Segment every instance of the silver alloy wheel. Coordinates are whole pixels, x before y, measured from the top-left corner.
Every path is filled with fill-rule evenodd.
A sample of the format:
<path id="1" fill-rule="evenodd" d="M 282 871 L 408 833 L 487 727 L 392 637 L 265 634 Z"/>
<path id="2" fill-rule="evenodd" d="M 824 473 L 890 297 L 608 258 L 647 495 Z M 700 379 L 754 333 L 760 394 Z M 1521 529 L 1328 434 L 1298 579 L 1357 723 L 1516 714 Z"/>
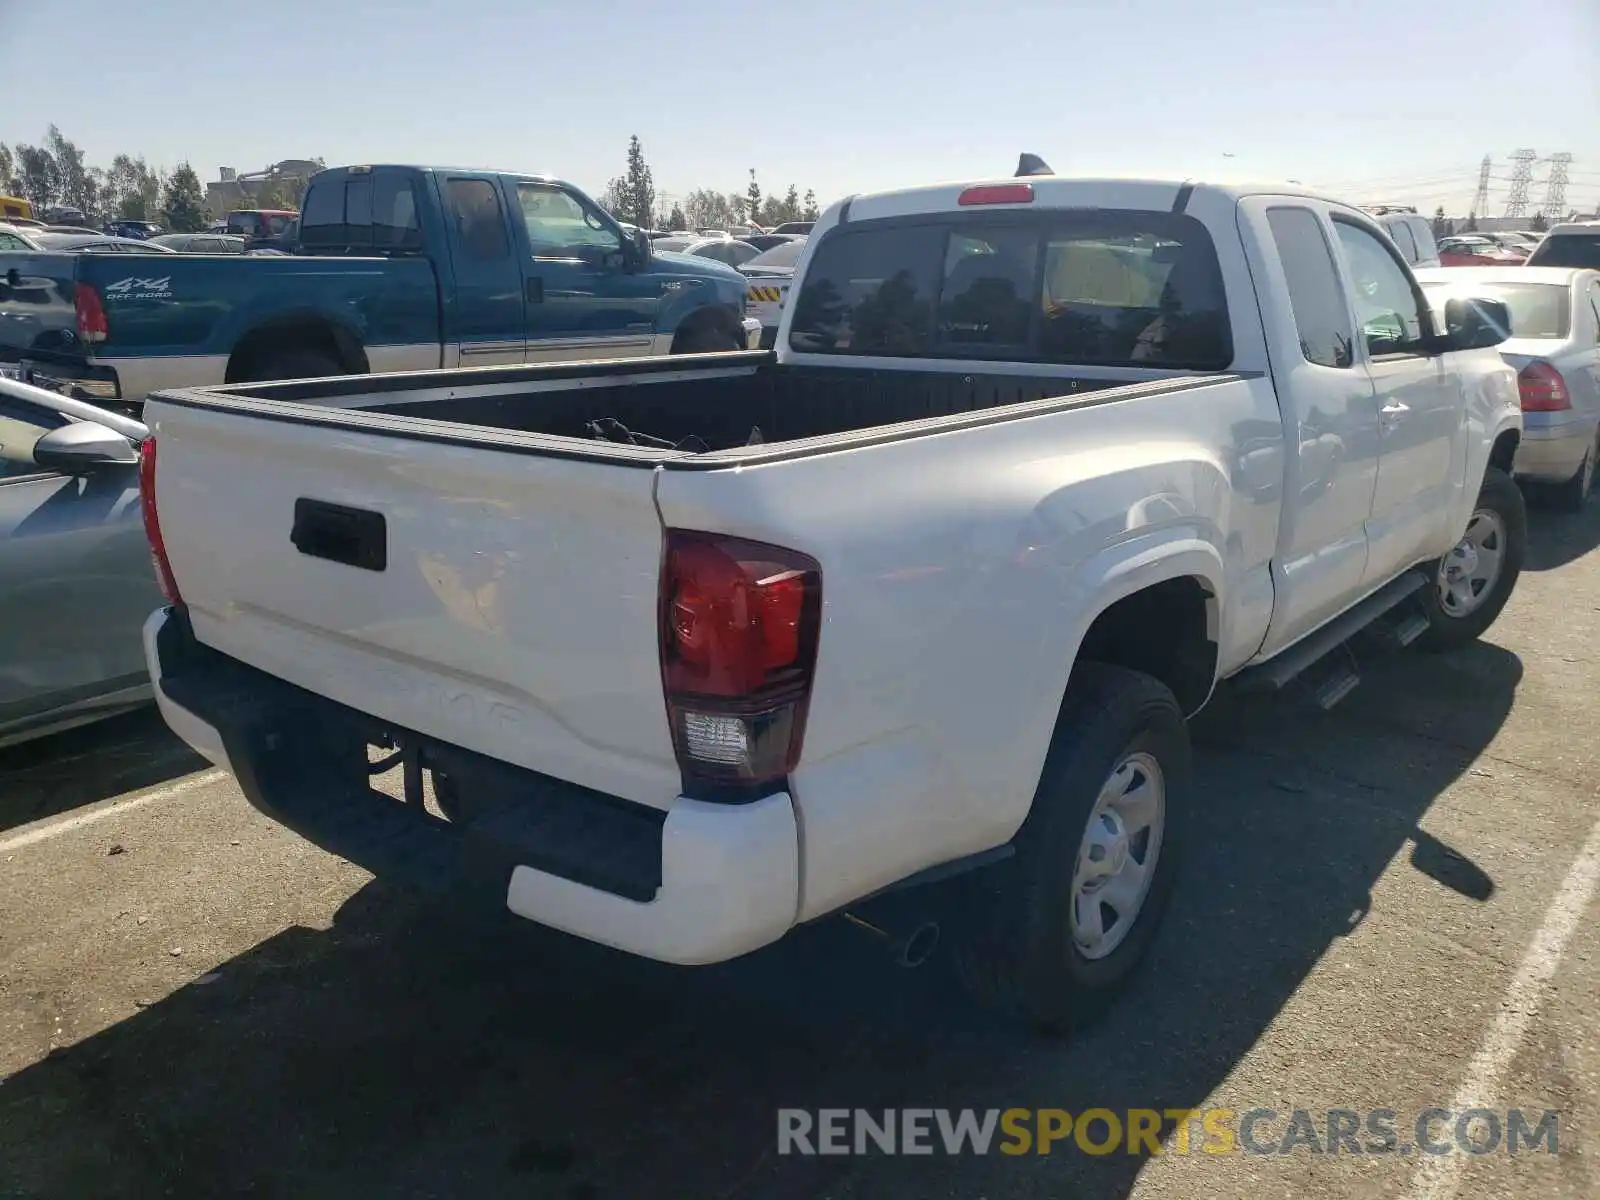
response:
<path id="1" fill-rule="evenodd" d="M 1505 524 L 1498 514 L 1488 509 L 1478 509 L 1473 513 L 1462 540 L 1441 560 L 1436 580 L 1439 604 L 1444 614 L 1460 619 L 1475 610 L 1492 592 L 1503 565 L 1506 541 Z"/>
<path id="2" fill-rule="evenodd" d="M 1076 949 L 1087 959 L 1101 959 L 1115 951 L 1134 926 L 1150 889 L 1161 848 L 1165 819 L 1165 781 L 1160 765 L 1152 755 L 1141 751 L 1127 754 L 1111 772 L 1100 791 L 1079 848 L 1073 876 L 1069 922 Z"/>

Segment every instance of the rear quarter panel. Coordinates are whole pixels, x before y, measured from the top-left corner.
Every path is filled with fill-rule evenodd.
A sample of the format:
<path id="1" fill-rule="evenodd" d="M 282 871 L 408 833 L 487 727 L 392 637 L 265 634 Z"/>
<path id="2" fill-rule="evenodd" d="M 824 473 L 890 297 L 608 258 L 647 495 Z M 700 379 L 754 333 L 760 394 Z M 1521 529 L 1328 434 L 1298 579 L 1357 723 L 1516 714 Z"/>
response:
<path id="1" fill-rule="evenodd" d="M 1073 406 L 1059 411 L 730 471 L 664 471 L 656 493 L 668 527 L 724 531 L 801 550 L 817 558 L 823 571 L 823 624 L 804 754 L 792 782 L 804 840 L 802 917 L 814 917 L 924 867 L 1001 844 L 1015 833 L 1029 809 L 1078 645 L 1097 614 L 1120 596 L 1174 575 L 1199 575 L 1215 594 L 1213 621 L 1224 669 L 1254 653 L 1271 612 L 1270 562 L 1280 501 L 1282 434 L 1270 381 L 1222 379 L 1172 393 Z"/>
<path id="2" fill-rule="evenodd" d="M 364 348 L 439 343 L 438 293 L 432 265 L 427 260 L 285 257 L 86 255 L 81 268 L 85 280 L 98 286 L 107 315 L 109 337 L 94 353 L 98 360 L 204 356 L 224 359 L 248 333 L 277 320 L 316 316 L 346 330 Z M 157 379 L 150 386 L 170 386 L 192 381 Z"/>

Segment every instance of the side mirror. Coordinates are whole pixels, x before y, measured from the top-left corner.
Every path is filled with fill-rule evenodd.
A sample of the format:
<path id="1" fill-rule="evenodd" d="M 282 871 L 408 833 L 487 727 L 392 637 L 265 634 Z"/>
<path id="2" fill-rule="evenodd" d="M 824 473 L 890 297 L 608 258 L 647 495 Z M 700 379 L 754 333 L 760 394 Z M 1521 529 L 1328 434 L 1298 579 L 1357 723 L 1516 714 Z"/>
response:
<path id="1" fill-rule="evenodd" d="M 1452 298 L 1447 301 L 1445 308 L 1445 328 L 1448 350 L 1491 348 L 1500 344 L 1511 336 L 1511 322 L 1508 307 L 1504 302 L 1485 298 Z"/>
<path id="2" fill-rule="evenodd" d="M 108 465 L 132 465 L 138 462 L 138 453 L 128 438 L 103 425 L 94 422 L 83 421 L 72 423 L 45 434 L 33 446 L 33 459 L 38 466 L 71 474 L 85 474 Z"/>
<path id="3" fill-rule="evenodd" d="M 624 261 L 629 269 L 642 269 L 648 265 L 651 259 L 653 242 L 644 230 L 635 230 L 624 246 Z"/>

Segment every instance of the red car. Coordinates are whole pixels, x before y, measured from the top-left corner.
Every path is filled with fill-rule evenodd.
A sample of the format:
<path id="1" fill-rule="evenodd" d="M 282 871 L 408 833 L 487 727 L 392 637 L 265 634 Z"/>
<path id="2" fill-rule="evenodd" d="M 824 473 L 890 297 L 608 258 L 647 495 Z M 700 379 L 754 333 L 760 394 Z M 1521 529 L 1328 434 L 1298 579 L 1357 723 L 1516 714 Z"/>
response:
<path id="1" fill-rule="evenodd" d="M 1528 253 L 1515 251 L 1490 237 L 1481 235 L 1465 235 L 1442 238 L 1438 243 L 1440 263 L 1445 267 L 1478 266 L 1513 266 L 1523 264 Z"/>

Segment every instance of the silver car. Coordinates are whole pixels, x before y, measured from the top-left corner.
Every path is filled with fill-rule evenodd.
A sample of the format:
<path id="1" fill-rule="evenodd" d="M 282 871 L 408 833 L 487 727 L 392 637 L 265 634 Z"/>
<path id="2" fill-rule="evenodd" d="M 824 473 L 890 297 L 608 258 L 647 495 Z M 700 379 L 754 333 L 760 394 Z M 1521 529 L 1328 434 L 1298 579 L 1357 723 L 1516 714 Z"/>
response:
<path id="1" fill-rule="evenodd" d="M 161 604 L 143 528 L 138 489 L 138 445 L 148 431 L 140 422 L 37 388 L 0 377 L 0 746 L 104 718 L 152 699 L 141 643 L 142 622 Z"/>
<path id="2" fill-rule="evenodd" d="M 1518 478 L 1551 486 L 1553 497 L 1563 508 L 1580 509 L 1591 495 L 1600 451 L 1600 270 L 1542 267 L 1464 267 L 1417 272 L 1434 310 L 1442 312 L 1446 295 L 1462 290 L 1507 303 L 1512 323 L 1511 338 L 1497 347 L 1505 360 L 1518 369 L 1525 430 L 1513 466 Z"/>

